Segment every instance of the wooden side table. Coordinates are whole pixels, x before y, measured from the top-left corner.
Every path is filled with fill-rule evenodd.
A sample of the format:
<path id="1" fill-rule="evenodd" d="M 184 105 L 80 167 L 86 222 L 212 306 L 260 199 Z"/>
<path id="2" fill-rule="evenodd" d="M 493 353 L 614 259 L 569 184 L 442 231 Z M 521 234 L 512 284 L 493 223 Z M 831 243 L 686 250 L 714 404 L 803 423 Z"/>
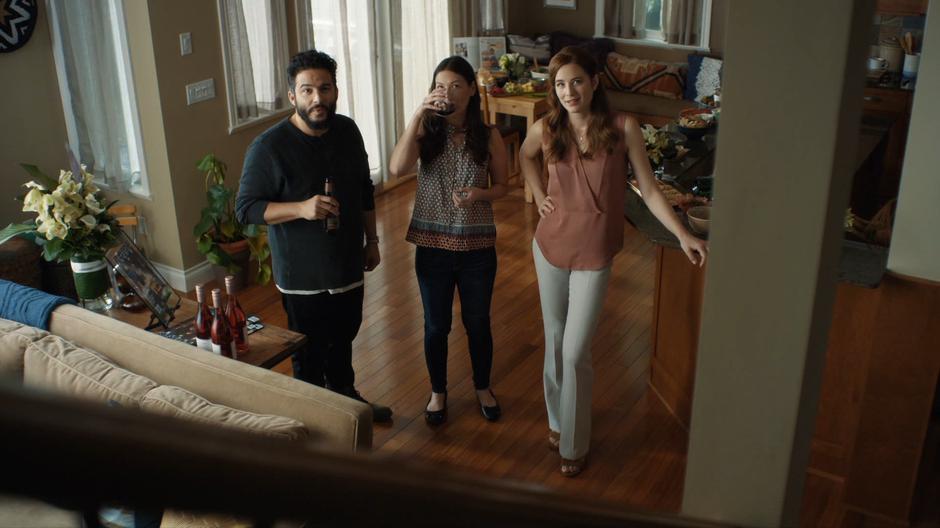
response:
<path id="1" fill-rule="evenodd" d="M 541 116 L 548 112 L 548 103 L 546 95 L 538 96 L 531 96 L 525 95 L 497 97 L 487 94 L 487 98 L 491 123 L 497 123 L 497 114 L 514 115 L 524 117 L 526 121 L 526 130 L 530 129 Z M 526 181 L 525 186 L 525 199 L 527 203 L 533 203 L 532 191 Z"/>
<path id="2" fill-rule="evenodd" d="M 251 334 L 249 338 L 249 352 L 238 355 L 237 360 L 256 366 L 270 369 L 288 358 L 306 343 L 307 339 L 305 335 L 265 323 L 264 328 Z M 139 312 L 131 312 L 118 308 L 113 308 L 105 313 L 110 317 L 141 328 L 145 327 L 149 320 L 150 312 L 146 310 Z M 180 306 L 175 313 L 175 317 L 171 325 L 176 325 L 193 319 L 196 313 L 196 303 L 189 299 L 183 298 Z M 153 331 L 160 332 L 164 328 L 158 327 Z"/>

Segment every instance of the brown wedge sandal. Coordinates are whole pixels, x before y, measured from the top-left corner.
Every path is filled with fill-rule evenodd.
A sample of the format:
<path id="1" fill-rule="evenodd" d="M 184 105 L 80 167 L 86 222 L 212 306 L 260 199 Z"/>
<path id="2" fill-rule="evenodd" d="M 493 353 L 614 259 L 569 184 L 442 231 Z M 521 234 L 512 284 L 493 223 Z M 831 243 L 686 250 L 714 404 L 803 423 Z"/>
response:
<path id="1" fill-rule="evenodd" d="M 548 446 L 550 450 L 555 451 L 559 451 L 560 441 L 560 433 L 550 429 L 548 437 Z"/>
<path id="2" fill-rule="evenodd" d="M 566 477 L 574 477 L 578 475 L 583 471 L 587 464 L 587 456 L 574 460 L 562 458 L 561 461 L 561 466 L 560 470 L 562 475 Z"/>

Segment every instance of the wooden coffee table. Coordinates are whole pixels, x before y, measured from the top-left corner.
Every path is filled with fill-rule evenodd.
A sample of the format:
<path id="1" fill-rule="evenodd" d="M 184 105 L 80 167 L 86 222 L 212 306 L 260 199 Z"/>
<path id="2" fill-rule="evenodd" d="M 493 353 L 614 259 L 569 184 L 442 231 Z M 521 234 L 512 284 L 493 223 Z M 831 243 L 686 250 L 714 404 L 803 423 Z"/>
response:
<path id="1" fill-rule="evenodd" d="M 263 321 L 264 328 L 249 335 L 249 352 L 238 355 L 237 360 L 256 366 L 269 369 L 285 360 L 306 343 L 307 339 L 305 335 L 282 328 L 268 324 Z M 118 308 L 114 308 L 105 313 L 110 317 L 141 328 L 147 327 L 150 317 L 150 312 L 146 309 L 140 312 L 131 312 Z M 174 319 L 170 326 L 175 326 L 187 321 L 191 322 L 195 315 L 197 303 L 189 299 L 183 298 L 180 307 L 176 310 Z M 158 333 L 165 329 L 159 326 L 152 331 Z"/>

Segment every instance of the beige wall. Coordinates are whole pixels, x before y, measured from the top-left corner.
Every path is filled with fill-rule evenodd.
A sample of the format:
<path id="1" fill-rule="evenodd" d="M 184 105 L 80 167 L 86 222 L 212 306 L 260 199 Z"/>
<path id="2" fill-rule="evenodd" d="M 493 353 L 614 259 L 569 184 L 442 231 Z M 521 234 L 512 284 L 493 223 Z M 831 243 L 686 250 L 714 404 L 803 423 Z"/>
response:
<path id="1" fill-rule="evenodd" d="M 45 5 L 40 2 L 38 22 L 31 39 L 25 46 L 12 53 L 0 54 L 0 70 L 2 77 L 0 92 L 0 113 L 3 117 L 4 125 L 0 130 L 0 222 L 0 226 L 28 220 L 32 215 L 21 212 L 21 203 L 12 199 L 24 194 L 23 184 L 29 175 L 19 167 L 19 163 L 35 164 L 52 176 L 57 176 L 59 169 L 67 167 L 67 158 L 64 146 L 68 141 L 59 92 Z"/>
<path id="2" fill-rule="evenodd" d="M 594 30 L 595 4 L 594 0 L 576 0 L 577 9 L 573 10 L 550 7 L 544 7 L 544 0 L 509 0 L 508 9 L 507 29 L 509 33 L 530 36 L 556 31 L 564 31 L 579 36 L 586 37 L 593 36 Z"/>
<path id="3" fill-rule="evenodd" d="M 178 269 L 188 269 L 205 261 L 196 249 L 192 231 L 204 202 L 204 180 L 194 165 L 208 152 L 214 153 L 229 165 L 228 184 L 236 188 L 246 148 L 254 137 L 275 122 L 269 120 L 229 135 L 218 16 L 215 1 L 159 0 L 127 0 L 125 6 L 132 66 L 134 74 L 151 196 L 147 198 L 125 195 L 111 195 L 111 199 L 136 204 L 150 226 L 153 260 Z M 32 40 L 16 53 L 0 55 L 0 69 L 4 74 L 3 96 L 0 100 L 0 111 L 14 127 L 5 127 L 0 145 L 0 193 L 7 198 L 20 194 L 27 175 L 17 164 L 23 162 L 36 164 L 52 175 L 66 165 L 65 145 L 67 138 L 45 6 L 40 2 L 40 19 Z M 184 85 L 208 78 L 215 79 L 216 98 L 187 107 Z M 0 208 L 1 224 L 29 219 L 28 215 L 20 213 L 18 203 L 11 200 Z M 294 3 L 288 0 L 289 51 L 296 52 L 297 45 Z M 180 57 L 178 34 L 190 31 L 193 39 L 193 54 Z"/>
<path id="4" fill-rule="evenodd" d="M 150 198 L 142 198 L 132 195 L 114 196 L 123 203 L 134 203 L 138 208 L 139 214 L 145 218 L 150 237 L 149 258 L 175 268 L 181 268 L 183 264 L 179 232 L 172 191 L 172 181 L 168 163 L 162 111 L 158 89 L 157 74 L 150 28 L 150 19 L 147 4 L 144 0 L 125 1 L 125 16 L 128 32 L 128 41 L 132 65 L 140 120 L 144 154 L 150 193 Z"/>
<path id="5" fill-rule="evenodd" d="M 594 0 L 578 0 L 576 10 L 544 7 L 544 0 L 510 0 L 508 4 L 508 13 L 507 28 L 509 33 L 530 36 L 556 31 L 563 31 L 582 37 L 594 36 L 595 16 L 595 8 L 596 4 Z M 722 56 L 724 48 L 724 37 L 728 7 L 728 0 L 713 0 L 710 36 L 710 55 Z M 684 61 L 689 52 L 684 50 L 673 50 L 648 46 L 641 46 L 617 43 L 618 52 L 628 55 L 658 60 L 675 61 Z"/>
<path id="6" fill-rule="evenodd" d="M 182 268 L 189 268 L 202 262 L 205 258 L 196 250 L 192 230 L 205 203 L 203 177 L 196 168 L 196 163 L 207 153 L 213 153 L 228 165 L 227 183 L 233 188 L 237 187 L 247 146 L 260 133 L 275 123 L 268 120 L 229 135 L 225 83 L 217 7 L 215 1 L 165 0 L 150 0 L 149 5 L 150 23 L 165 136 L 175 215 L 182 254 Z M 190 106 L 186 106 L 185 85 L 208 78 L 215 79 L 216 98 Z M 297 47 L 293 1 L 288 3 L 289 48 L 293 54 Z M 193 53 L 184 57 L 179 54 L 179 33 L 192 33 Z"/>
<path id="7" fill-rule="evenodd" d="M 940 131 L 940 101 L 936 96 L 940 91 L 940 31 L 926 32 L 920 64 L 894 226 L 888 266 L 892 271 L 940 283 L 940 244 L 937 239 L 937 228 L 940 224 L 940 184 L 937 177 L 940 165 L 940 151 L 936 147 Z M 933 2 L 928 13 L 927 27 L 940 28 L 940 9 L 937 2 Z"/>
<path id="8" fill-rule="evenodd" d="M 749 1 L 730 4 L 736 22 L 727 33 L 727 69 L 723 81 L 722 113 L 715 172 L 721 176 L 716 182 L 702 314 L 682 511 L 685 515 L 743 526 L 766 527 L 797 526 L 832 312 L 843 231 L 842 226 L 858 139 L 864 81 L 864 63 L 874 1 L 846 0 Z M 786 44 L 798 38 L 806 54 L 796 56 Z"/>

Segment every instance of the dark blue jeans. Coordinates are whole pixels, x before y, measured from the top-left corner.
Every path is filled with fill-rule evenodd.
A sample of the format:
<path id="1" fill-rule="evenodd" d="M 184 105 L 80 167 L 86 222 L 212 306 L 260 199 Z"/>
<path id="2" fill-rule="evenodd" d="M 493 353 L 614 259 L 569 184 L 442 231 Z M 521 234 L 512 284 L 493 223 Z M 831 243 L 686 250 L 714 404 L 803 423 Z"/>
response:
<path id="1" fill-rule="evenodd" d="M 495 247 L 470 251 L 452 251 L 418 246 L 416 250 L 415 259 L 416 272 L 424 309 L 425 331 L 424 346 L 426 360 L 433 391 L 439 393 L 447 392 L 447 373 L 448 337 L 452 322 L 452 308 L 455 285 L 460 297 L 462 319 L 468 338 L 474 385 L 478 391 L 490 387 L 490 374 L 492 366 L 493 344 L 490 321 L 490 307 L 497 266 Z"/>

